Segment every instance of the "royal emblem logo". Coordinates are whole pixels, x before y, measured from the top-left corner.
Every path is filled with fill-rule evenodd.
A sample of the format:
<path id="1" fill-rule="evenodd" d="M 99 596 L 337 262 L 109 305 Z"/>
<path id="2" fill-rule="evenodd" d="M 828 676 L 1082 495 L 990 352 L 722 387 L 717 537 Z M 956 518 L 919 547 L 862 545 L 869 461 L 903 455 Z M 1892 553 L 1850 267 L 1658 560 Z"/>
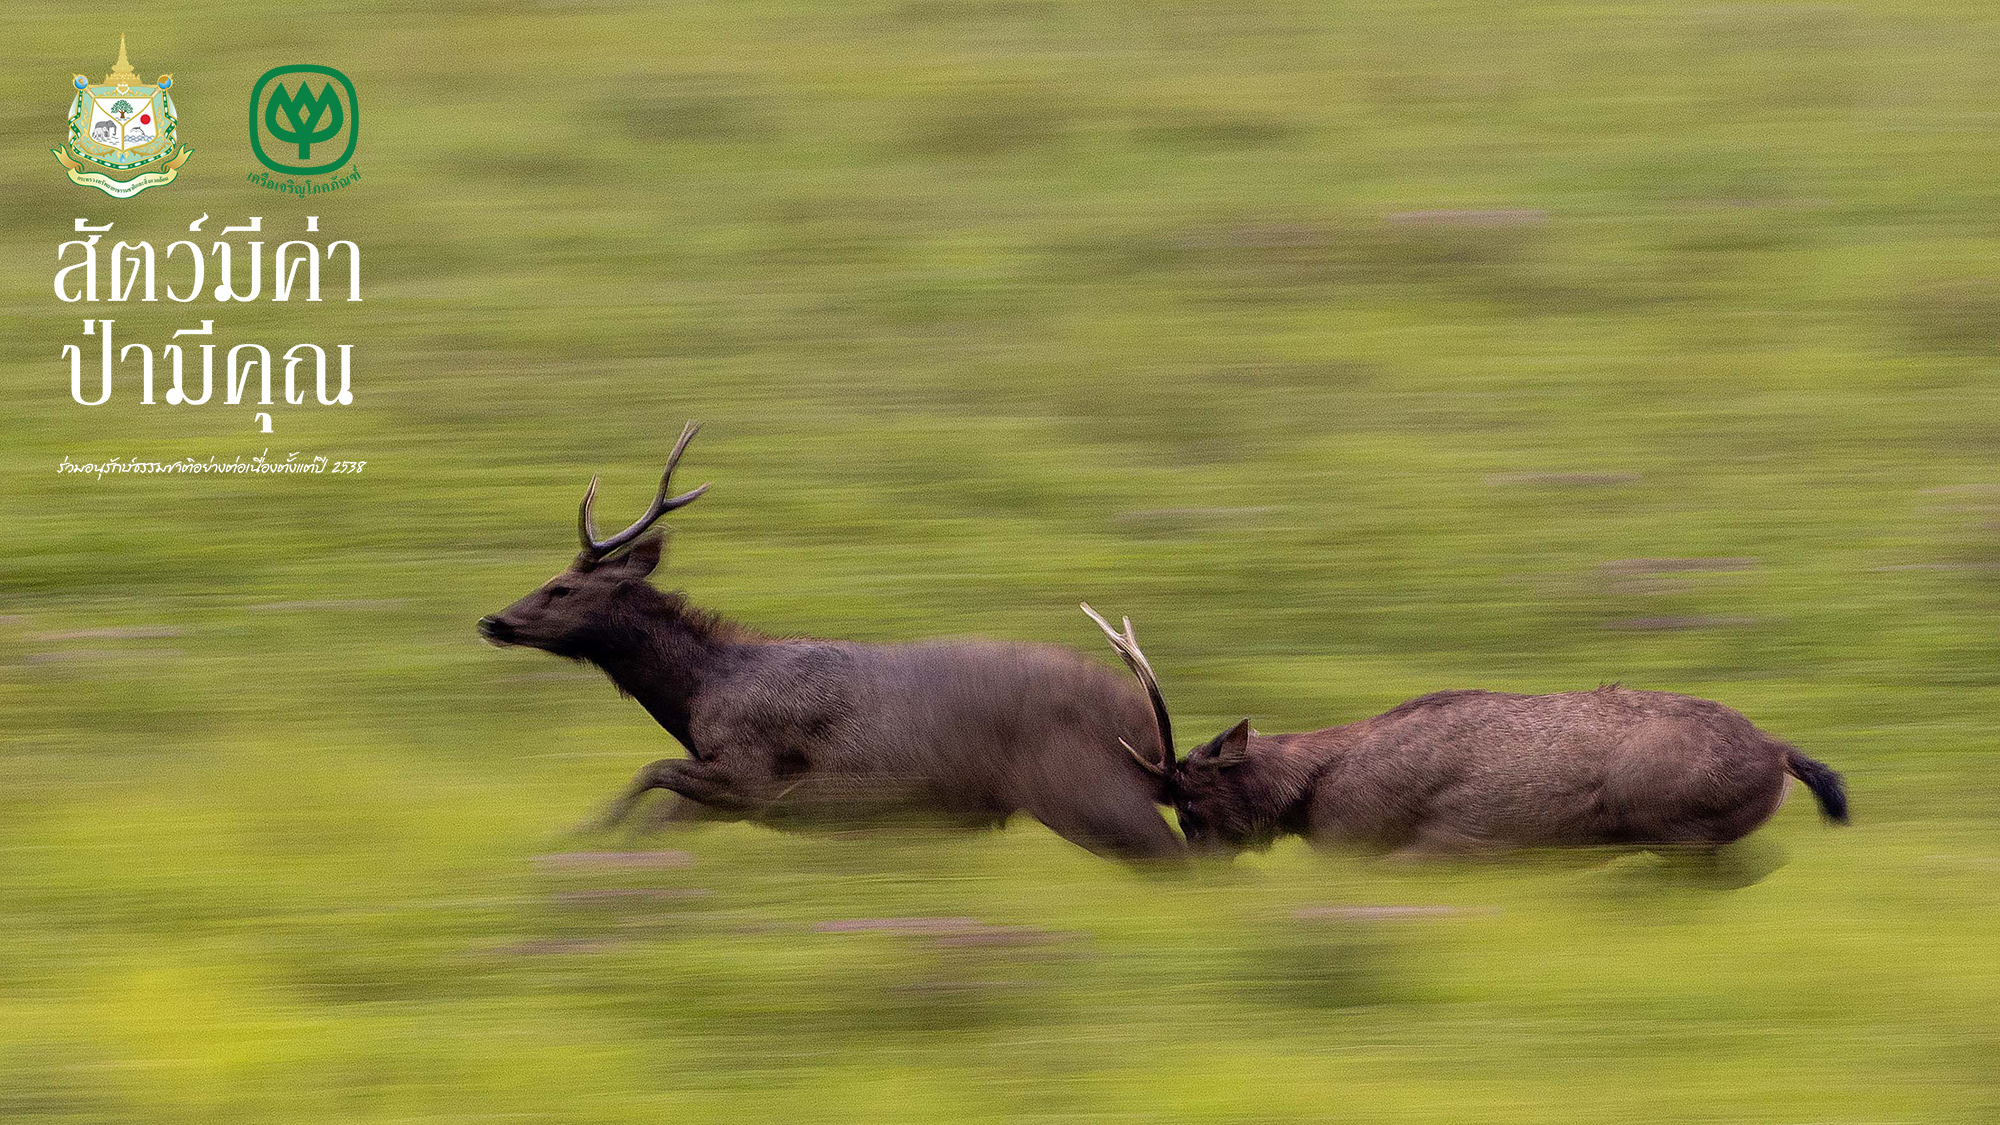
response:
<path id="1" fill-rule="evenodd" d="M 129 63 L 123 34 L 117 60 L 103 82 L 93 85 L 84 74 L 73 75 L 75 94 L 70 113 L 67 144 L 52 151 L 72 182 L 102 191 L 116 198 L 129 198 L 149 188 L 171 183 L 194 150 L 178 143 L 176 114 L 169 91 L 173 84 L 172 74 L 162 74 L 152 83 L 144 83 Z M 109 173 L 141 172 L 123 180 Z"/>
<path id="2" fill-rule="evenodd" d="M 358 170 L 339 171 L 353 159 L 358 143 L 360 116 L 358 97 L 352 82 L 341 71 L 319 64 L 290 64 L 269 69 L 253 86 L 249 109 L 251 148 L 256 160 L 273 173 L 293 177 L 280 182 L 266 173 L 254 173 L 250 179 L 273 189 L 304 195 L 339 189 L 358 178 Z M 304 178 L 326 174 L 327 179 L 316 181 Z"/>

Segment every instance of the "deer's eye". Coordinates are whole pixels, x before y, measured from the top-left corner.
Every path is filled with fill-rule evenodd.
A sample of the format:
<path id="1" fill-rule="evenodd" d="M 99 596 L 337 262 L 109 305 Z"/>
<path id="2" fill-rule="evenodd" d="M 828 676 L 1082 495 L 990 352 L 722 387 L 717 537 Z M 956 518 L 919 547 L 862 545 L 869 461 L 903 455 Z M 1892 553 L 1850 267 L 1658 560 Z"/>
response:
<path id="1" fill-rule="evenodd" d="M 554 598 L 563 597 L 569 595 L 572 591 L 571 587 L 558 585 L 550 587 L 547 592 L 550 598 Z"/>

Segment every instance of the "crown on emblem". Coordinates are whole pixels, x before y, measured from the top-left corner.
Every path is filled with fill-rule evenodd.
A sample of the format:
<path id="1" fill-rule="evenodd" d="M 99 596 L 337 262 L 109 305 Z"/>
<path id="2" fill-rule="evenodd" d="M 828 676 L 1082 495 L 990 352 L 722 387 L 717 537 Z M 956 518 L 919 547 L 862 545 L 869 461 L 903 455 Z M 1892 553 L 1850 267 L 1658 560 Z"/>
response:
<path id="1" fill-rule="evenodd" d="M 140 84 L 141 78 L 134 70 L 128 60 L 124 34 L 121 33 L 119 54 L 116 62 L 104 81 L 108 85 L 121 87 Z"/>

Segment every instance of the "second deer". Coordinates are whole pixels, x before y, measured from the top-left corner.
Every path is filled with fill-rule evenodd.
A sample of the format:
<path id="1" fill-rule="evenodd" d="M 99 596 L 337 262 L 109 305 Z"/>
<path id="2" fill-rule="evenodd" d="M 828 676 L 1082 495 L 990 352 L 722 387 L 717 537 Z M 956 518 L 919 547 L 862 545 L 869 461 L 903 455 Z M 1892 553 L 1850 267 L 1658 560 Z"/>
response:
<path id="1" fill-rule="evenodd" d="M 1764 732 L 1727 705 L 1692 696 L 1608 686 L 1589 691 L 1531 695 L 1466 690 L 1434 692 L 1358 722 L 1305 733 L 1260 735 L 1244 720 L 1181 758 L 1175 756 L 1169 716 L 1159 684 L 1127 618 L 1117 630 L 1086 604 L 1082 608 L 1102 629 L 1151 697 L 1164 753 L 1158 759 L 1125 747 L 1160 783 L 1190 845 L 1215 851 L 1265 846 L 1284 834 L 1385 850 L 1456 852 L 1527 846 L 1714 846 L 1733 842 L 1760 826 L 1781 804 L 1789 775 L 1805 783 L 1830 821 L 1847 822 L 1847 801 L 1839 773 Z"/>

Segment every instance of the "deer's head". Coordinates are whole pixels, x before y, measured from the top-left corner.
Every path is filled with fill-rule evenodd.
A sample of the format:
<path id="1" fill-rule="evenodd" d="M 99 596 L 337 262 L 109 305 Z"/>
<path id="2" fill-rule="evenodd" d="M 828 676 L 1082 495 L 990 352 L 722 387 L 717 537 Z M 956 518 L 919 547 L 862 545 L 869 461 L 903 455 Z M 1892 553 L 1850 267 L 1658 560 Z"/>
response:
<path id="1" fill-rule="evenodd" d="M 1172 804 L 1183 834 L 1191 848 L 1207 851 L 1232 851 L 1265 845 L 1275 838 L 1278 816 L 1256 783 L 1254 766 L 1248 769 L 1250 726 L 1247 718 L 1182 758 L 1176 757 L 1169 713 L 1152 667 L 1138 645 L 1130 618 L 1123 619 L 1121 633 L 1085 603 L 1082 608 L 1100 627 L 1149 695 L 1161 741 L 1162 757 L 1157 760 L 1146 757 L 1125 741 L 1124 747 L 1143 768 L 1158 780 L 1163 803 Z"/>
<path id="2" fill-rule="evenodd" d="M 592 508 L 597 480 L 593 477 L 579 508 L 578 531 L 582 548 L 570 566 L 502 611 L 478 619 L 479 635 L 497 645 L 524 645 L 564 656 L 581 657 L 591 653 L 617 615 L 616 611 L 657 566 L 662 555 L 663 535 L 645 533 L 661 516 L 696 500 L 710 487 L 708 483 L 678 496 L 669 496 L 671 475 L 698 426 L 690 421 L 671 453 L 653 503 L 637 522 L 604 540 L 597 539 Z"/>
<path id="3" fill-rule="evenodd" d="M 1251 728 L 1247 718 L 1180 759 L 1173 768 L 1168 786 L 1180 827 L 1191 846 L 1205 850 L 1237 850 L 1266 846 L 1275 838 L 1278 816 L 1257 781 L 1247 748 Z"/>

